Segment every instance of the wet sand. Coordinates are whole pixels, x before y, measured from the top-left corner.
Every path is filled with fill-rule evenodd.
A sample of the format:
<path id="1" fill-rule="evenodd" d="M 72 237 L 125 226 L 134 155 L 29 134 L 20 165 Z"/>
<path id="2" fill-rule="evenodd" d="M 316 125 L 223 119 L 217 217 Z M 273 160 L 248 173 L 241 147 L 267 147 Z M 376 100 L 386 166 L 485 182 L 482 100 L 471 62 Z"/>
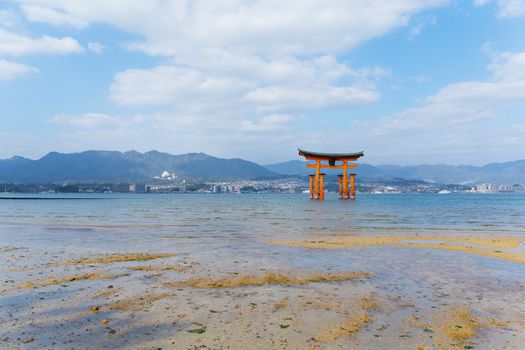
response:
<path id="1" fill-rule="evenodd" d="M 522 197 L 458 197 L 454 196 L 370 197 L 351 202 L 308 202 L 301 196 L 172 196 L 132 197 L 110 201 L 17 201 L 4 201 L 0 213 L 0 349 L 317 349 L 521 349 L 525 343 L 525 224 Z"/>
<path id="2" fill-rule="evenodd" d="M 262 247 L 291 246 L 284 251 L 273 251 L 273 255 L 298 253 L 298 257 L 315 250 L 338 252 L 375 250 L 375 258 L 397 257 L 389 262 L 394 265 L 421 264 L 400 276 L 398 269 L 377 271 L 350 270 L 280 269 L 273 266 L 254 268 L 249 261 L 230 260 L 231 268 L 223 269 L 207 260 L 186 252 L 131 253 L 96 255 L 61 260 L 62 256 L 47 257 L 44 253 L 33 266 L 22 265 L 28 255 L 37 253 L 21 247 L 1 247 L 2 266 L 7 267 L 1 292 L 3 303 L 0 346 L 7 349 L 39 349 L 46 348 L 69 349 L 112 348 L 133 349 L 323 349 L 344 348 L 367 349 L 387 348 L 418 349 L 517 349 L 525 340 L 525 299 L 523 279 L 502 281 L 496 276 L 483 276 L 477 274 L 464 275 L 477 262 L 469 256 L 474 254 L 498 261 L 501 257 L 470 250 L 476 246 L 480 251 L 519 249 L 522 239 L 513 237 L 425 236 L 400 235 L 396 236 L 328 236 L 300 241 L 274 240 L 260 243 Z M 437 249 L 426 241 L 434 241 L 449 257 L 438 274 L 427 267 Z M 359 258 L 372 266 L 378 264 L 373 259 Z M 454 270 L 450 263 L 461 264 L 462 268 Z M 321 259 L 331 259 L 325 253 Z M 393 253 L 389 249 L 403 249 Z M 469 248 L 466 252 L 457 247 Z"/>

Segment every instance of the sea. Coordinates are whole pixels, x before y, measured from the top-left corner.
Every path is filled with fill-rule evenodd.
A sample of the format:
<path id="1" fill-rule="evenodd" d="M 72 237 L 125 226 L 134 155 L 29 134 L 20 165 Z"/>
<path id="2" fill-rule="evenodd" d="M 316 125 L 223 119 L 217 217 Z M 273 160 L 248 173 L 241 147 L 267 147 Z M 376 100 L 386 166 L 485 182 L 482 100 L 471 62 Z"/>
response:
<path id="1" fill-rule="evenodd" d="M 5 326 L 2 338 L 25 349 L 58 348 L 88 349 L 95 340 L 97 347 L 135 349 L 137 344 L 147 340 L 158 347 L 159 342 L 176 334 L 184 341 L 193 341 L 186 329 L 192 325 L 166 319 L 166 310 L 175 305 L 191 305 L 196 297 L 202 303 L 188 314 L 190 321 L 211 322 L 208 310 L 227 309 L 225 318 L 234 320 L 238 312 L 219 303 L 250 303 L 249 313 L 268 301 L 286 297 L 293 303 L 295 299 L 314 293 L 317 297 L 350 294 L 372 296 L 384 305 L 383 311 L 374 313 L 375 324 L 347 340 L 355 348 L 415 348 L 420 339 L 400 332 L 423 332 L 405 323 L 413 315 L 431 320 L 435 311 L 452 307 L 469 307 L 478 315 L 506 320 L 522 319 L 525 314 L 525 270 L 521 263 L 449 250 L 374 246 L 355 249 L 317 249 L 275 244 L 275 240 L 302 240 L 335 235 L 371 235 L 408 234 L 525 237 L 525 195 L 521 194 L 358 194 L 357 200 L 339 200 L 335 194 L 329 194 L 325 201 L 309 200 L 305 194 L 58 194 L 24 195 L 3 194 L 0 203 L 0 259 L 3 277 L 0 286 L 0 302 L 6 312 L 0 315 L 0 324 Z M 254 288 L 242 289 L 235 300 L 228 301 L 229 291 L 172 290 L 162 284 L 188 278 L 188 274 L 169 270 L 161 274 L 130 270 L 128 266 L 141 262 L 56 267 L 52 264 L 114 253 L 169 253 L 177 256 L 144 264 L 188 263 L 195 267 L 190 275 L 213 278 L 277 271 L 294 274 L 329 273 L 344 271 L 367 271 L 372 277 L 356 283 Z M 101 321 L 93 315 L 68 319 L 74 315 L 84 315 L 96 300 L 93 295 L 114 286 L 119 290 L 118 298 L 134 298 L 166 291 L 175 294 L 166 303 L 159 302 L 151 312 L 145 307 L 144 319 L 126 314 L 112 314 L 109 327 L 96 326 Z M 513 321 L 512 326 L 494 331 L 475 344 L 478 349 L 513 348 L 525 340 L 523 327 Z M 21 289 L 16 286 L 24 282 L 66 277 L 93 271 L 103 273 L 120 273 L 124 278 L 77 281 L 36 289 Z M 138 329 L 124 336 L 112 337 L 113 329 Z M 260 318 L 261 327 L 266 327 L 271 316 Z M 413 307 L 404 308 L 395 305 L 400 300 Z M 218 330 L 231 331 L 229 327 L 215 325 Z M 430 344 L 433 340 L 423 331 L 424 338 Z M 384 330 L 381 337 L 375 333 Z"/>
<path id="2" fill-rule="evenodd" d="M 60 194 L 19 195 L 2 194 L 4 198 L 24 198 L 16 200 L 0 200 L 0 246 L 21 246 L 37 249 L 114 252 L 144 250 L 165 251 L 190 247 L 194 250 L 204 251 L 218 247 L 237 250 L 244 246 L 259 245 L 273 239 L 302 239 L 310 235 L 414 233 L 459 233 L 516 235 L 525 234 L 525 194 L 362 194 L 355 200 L 339 200 L 336 194 L 330 194 L 325 201 L 309 200 L 305 194 Z"/>

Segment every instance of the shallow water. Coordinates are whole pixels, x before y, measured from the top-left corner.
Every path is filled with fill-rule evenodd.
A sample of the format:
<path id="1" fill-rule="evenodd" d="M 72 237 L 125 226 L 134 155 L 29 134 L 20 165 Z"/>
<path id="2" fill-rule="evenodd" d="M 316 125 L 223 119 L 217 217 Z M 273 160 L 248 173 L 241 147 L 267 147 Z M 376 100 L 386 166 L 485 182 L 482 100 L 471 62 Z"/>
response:
<path id="1" fill-rule="evenodd" d="M 525 195 L 505 194 L 486 195 L 468 194 L 441 195 L 425 194 L 391 195 L 362 195 L 355 201 L 341 201 L 332 196 L 323 202 L 309 200 L 303 195 L 113 195 L 39 195 L 54 198 L 79 198 L 79 200 L 27 201 L 0 200 L 0 237 L 2 243 L 21 242 L 26 245 L 35 243 L 40 239 L 43 244 L 50 237 L 74 239 L 85 243 L 107 239 L 109 243 L 118 241 L 119 249 L 127 247 L 133 248 L 133 237 L 155 245 L 158 240 L 167 237 L 193 236 L 203 238 L 238 239 L 242 238 L 273 237 L 287 238 L 309 234 L 367 233 L 377 231 L 446 231 L 483 231 L 513 233 L 525 233 Z M 120 235 L 124 235 L 127 239 L 119 239 Z M 12 236 L 13 231 L 21 233 Z"/>
<path id="2" fill-rule="evenodd" d="M 199 262 L 202 267 L 196 274 L 222 275 L 242 271 L 259 271 L 263 269 L 325 272 L 332 271 L 360 270 L 372 272 L 374 277 L 356 290 L 376 293 L 380 298 L 399 297 L 416 304 L 421 315 L 430 315 L 436 305 L 457 304 L 475 306 L 479 314 L 490 314 L 490 310 L 498 309 L 498 317 L 515 317 L 517 313 L 525 313 L 525 269 L 522 264 L 456 252 L 402 247 L 372 247 L 356 249 L 311 249 L 268 244 L 271 239 L 301 240 L 313 235 L 422 233 L 435 234 L 525 236 L 525 195 L 507 194 L 482 195 L 472 194 L 433 195 L 429 194 L 391 195 L 360 195 L 356 201 L 340 201 L 333 195 L 323 202 L 308 200 L 305 195 L 141 195 L 121 194 L 91 195 L 40 195 L 58 200 L 0 200 L 0 248 L 15 247 L 19 249 L 0 253 L 5 276 L 1 300 L 11 316 L 0 316 L 0 324 L 5 326 L 7 337 L 12 340 L 20 329 L 37 340 L 26 343 L 18 341 L 11 344 L 25 348 L 49 347 L 64 348 L 71 342 L 78 348 L 90 348 L 86 342 L 95 339 L 101 347 L 135 347 L 134 335 L 116 341 L 95 333 L 92 338 L 72 337 L 75 329 L 59 329 L 66 312 L 58 307 L 61 302 L 77 303 L 66 309 L 70 311 L 89 307 L 78 307 L 78 303 L 106 284 L 111 283 L 129 289 L 125 294 L 130 296 L 158 286 L 139 273 L 111 282 L 93 281 L 40 289 L 36 292 L 17 290 L 14 285 L 50 273 L 47 269 L 12 272 L 13 268 L 38 266 L 95 254 L 133 252 L 176 253 L 183 259 Z M 351 340 L 356 348 L 371 348 L 399 343 L 398 330 L 387 331 L 382 337 L 372 337 L 373 327 L 362 332 Z M 478 348 L 496 348 L 510 339 L 521 341 L 522 328 L 516 327 L 498 336 L 494 334 L 477 344 Z M 50 324 L 39 328 L 28 326 L 36 318 L 28 311 L 41 306 L 39 299 L 44 294 L 47 306 L 40 313 L 54 320 Z M 194 292 L 191 297 L 206 304 L 218 297 L 211 292 Z M 376 315 L 376 322 L 392 324 L 407 315 L 394 313 L 390 316 Z M 54 268 L 51 272 L 60 276 L 85 271 L 87 266 L 61 269 Z M 264 293 L 257 289 L 252 292 L 269 297 L 287 292 L 268 287 Z M 152 343 L 165 341 L 165 333 L 150 330 Z M 109 273 L 129 273 L 124 264 L 116 264 Z M 413 347 L 421 340 L 407 337 L 400 343 Z M 164 280 L 181 279 L 181 273 L 165 273 Z M 183 334 L 179 336 L 185 345 L 194 345 Z M 138 321 L 120 320 L 128 325 L 136 327 Z M 319 289 L 324 293 L 332 290 L 329 285 Z M 199 319 L 199 311 L 193 310 L 195 319 Z M 38 338 L 44 327 L 47 333 Z M 276 345 L 261 348 L 282 348 Z"/>

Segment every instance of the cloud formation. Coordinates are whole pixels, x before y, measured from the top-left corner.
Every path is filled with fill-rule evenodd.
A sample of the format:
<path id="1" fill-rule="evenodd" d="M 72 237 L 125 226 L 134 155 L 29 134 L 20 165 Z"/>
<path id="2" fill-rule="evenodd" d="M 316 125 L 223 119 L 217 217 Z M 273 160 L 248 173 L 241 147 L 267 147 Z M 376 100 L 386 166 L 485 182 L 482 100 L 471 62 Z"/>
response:
<path id="1" fill-rule="evenodd" d="M 26 74 L 34 72 L 38 72 L 39 71 L 35 68 L 22 64 L 5 60 L 0 59 L 0 80 L 10 80 Z"/>
<path id="2" fill-rule="evenodd" d="M 525 149 L 525 139 L 519 136 L 525 127 L 516 113 L 504 113 L 506 109 L 511 111 L 514 104 L 525 101 L 525 52 L 512 53 L 492 53 L 492 62 L 488 67 L 491 77 L 485 81 L 467 81 L 450 84 L 440 89 L 435 93 L 426 97 L 421 105 L 401 110 L 374 120 L 364 120 L 355 122 L 355 127 L 361 129 L 371 142 L 363 138 L 362 142 L 371 150 L 382 154 L 385 160 L 390 156 L 403 160 L 417 159 L 424 155 L 428 157 L 445 157 L 450 162 L 457 162 L 469 156 L 473 162 L 478 162 L 487 157 L 497 159 L 504 153 L 511 157 L 520 157 L 520 150 Z"/>
<path id="3" fill-rule="evenodd" d="M 4 57 L 15 57 L 40 54 L 45 54 L 49 55 L 56 54 L 60 55 L 83 52 L 84 48 L 74 39 L 70 37 L 57 38 L 45 35 L 38 37 L 32 37 L 15 33 L 2 28 L 2 24 L 10 26 L 16 22 L 16 17 L 11 16 L 11 22 L 7 22 L 0 24 L 0 80 L 10 80 L 29 73 L 39 72 L 37 68 L 20 63 L 2 59 Z M 0 18 L 9 16 L 0 13 Z"/>
<path id="4" fill-rule="evenodd" d="M 516 18 L 525 15 L 525 0 L 498 0 L 497 3 L 498 8 L 497 17 L 502 18 Z M 491 0 L 474 0 L 474 4 L 477 6 L 483 6 L 493 1 Z"/>
<path id="5" fill-rule="evenodd" d="M 411 15 L 429 8 L 446 4 L 446 0 L 431 0 L 427 1 L 405 0 L 356 2 L 340 0 L 325 1 L 322 7 L 316 0 L 307 0 L 288 2 L 273 0 L 233 0 L 217 2 L 202 0 L 191 1 L 181 0 L 162 1 L 136 0 L 131 7 L 128 1 L 122 0 L 107 1 L 97 0 L 82 3 L 65 0 L 22 0 L 28 19 L 51 24 L 94 23 L 107 23 L 127 32 L 139 34 L 142 38 L 128 45 L 132 48 L 154 55 L 177 56 L 191 56 L 205 48 L 220 48 L 241 53 L 256 53 L 321 54 L 347 49 L 374 37 L 380 36 L 395 28 L 406 25 Z"/>
<path id="6" fill-rule="evenodd" d="M 340 0 L 319 1 L 231 0 L 218 2 L 202 0 L 136 0 L 131 7 L 127 1 L 20 0 L 20 10 L 27 21 L 59 27 L 75 34 L 94 26 L 111 27 L 126 33 L 127 40 L 118 48 L 108 48 L 110 54 L 123 48 L 150 57 L 151 66 L 130 66 L 114 73 L 110 86 L 105 86 L 114 114 L 96 110 L 58 115 L 49 119 L 59 133 L 55 148 L 74 150 L 89 148 L 125 149 L 134 148 L 145 150 L 156 148 L 168 151 L 206 151 L 220 156 L 237 155 L 260 161 L 270 161 L 265 154 L 279 155 L 281 161 L 294 155 L 296 145 L 327 150 L 364 148 L 387 159 L 396 154 L 442 154 L 472 152 L 488 134 L 479 127 L 499 116 L 502 108 L 525 99 L 523 53 L 493 53 L 489 79 L 461 81 L 446 85 L 425 98 L 420 104 L 378 117 L 359 120 L 338 116 L 336 126 L 330 118 L 338 113 L 349 115 L 359 106 L 361 110 L 381 100 L 385 85 L 393 80 L 390 67 L 359 65 L 349 59 L 349 53 L 359 45 L 406 26 L 408 40 L 419 39 L 419 34 L 426 25 L 439 25 L 436 15 L 424 13 L 429 9 L 450 4 L 447 0 L 404 0 L 359 2 Z M 84 47 L 72 36 L 27 35 L 6 26 L 0 30 L 0 58 L 0 79 L 11 79 L 37 70 L 11 60 L 16 56 L 43 54 L 69 54 L 85 52 L 103 53 L 107 47 L 96 41 L 87 42 Z M 523 0 L 499 0 L 496 6 L 500 19 L 521 17 Z M 494 143 L 494 149 L 520 143 L 513 133 L 520 125 L 512 124 L 516 128 L 504 138 L 504 130 L 493 129 L 501 138 Z M 433 81 L 432 72 L 421 72 L 425 74 L 406 77 L 423 83 Z M 475 5 L 482 6 L 492 0 L 474 0 Z"/>
<path id="7" fill-rule="evenodd" d="M 0 56 L 18 56 L 36 54 L 61 54 L 80 53 L 84 51 L 83 47 L 74 39 L 70 37 L 57 38 L 45 35 L 35 38 L 10 32 L 0 28 Z"/>
<path id="8" fill-rule="evenodd" d="M 425 103 L 420 106 L 401 111 L 382 119 L 381 126 L 376 131 L 381 134 L 401 131 L 409 132 L 442 128 L 459 127 L 495 116 L 495 108 L 516 101 L 525 100 L 525 52 L 515 53 L 493 53 L 493 61 L 488 68 L 493 78 L 489 81 L 468 81 L 451 84 L 442 88 L 436 93 L 426 97 Z"/>

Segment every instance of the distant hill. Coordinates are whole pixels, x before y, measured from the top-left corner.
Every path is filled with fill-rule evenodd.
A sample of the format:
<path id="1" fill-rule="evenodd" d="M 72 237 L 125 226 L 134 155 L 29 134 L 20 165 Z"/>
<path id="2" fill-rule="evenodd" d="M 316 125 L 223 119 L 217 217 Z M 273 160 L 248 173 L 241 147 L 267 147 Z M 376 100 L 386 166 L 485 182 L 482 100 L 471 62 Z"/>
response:
<path id="1" fill-rule="evenodd" d="M 146 181 L 160 175 L 166 170 L 171 173 L 175 173 L 178 177 L 204 180 L 217 179 L 229 180 L 274 177 L 279 175 L 255 163 L 240 159 L 225 159 L 213 157 L 203 153 L 192 153 L 180 155 L 173 155 L 156 151 L 142 153 L 131 151 L 123 153 L 114 151 L 85 151 L 87 152 L 65 154 L 52 152 L 37 160 L 32 160 L 21 157 L 15 157 L 5 160 L 0 160 L 0 182 L 27 183 L 46 183 L 70 181 L 87 182 Z"/>
<path id="2" fill-rule="evenodd" d="M 306 162 L 299 160 L 292 160 L 290 161 L 272 164 L 262 165 L 269 170 L 276 173 L 290 175 L 296 175 L 305 176 L 312 172 L 305 167 Z"/>
<path id="3" fill-rule="evenodd" d="M 440 183 L 476 184 L 483 183 L 503 183 L 508 184 L 521 183 L 525 183 L 525 160 L 520 160 L 511 162 L 497 163 L 493 163 L 478 167 L 474 166 L 426 165 L 406 166 L 402 167 L 398 166 L 380 166 L 379 168 L 400 177 L 407 179 L 418 179 Z"/>
<path id="4" fill-rule="evenodd" d="M 361 179 L 381 179 L 390 180 L 396 178 L 400 178 L 410 180 L 422 180 L 427 182 L 464 184 L 466 185 L 484 183 L 503 183 L 508 184 L 521 183 L 525 183 L 525 160 L 518 160 L 509 162 L 488 164 L 484 166 L 461 166 L 441 165 L 422 165 L 408 166 L 386 165 L 373 166 L 365 163 L 358 163 L 359 167 L 355 171 Z M 311 169 L 305 168 L 305 161 L 294 160 L 292 161 L 265 165 L 266 168 L 274 172 L 291 175 L 305 175 L 313 173 Z"/>
<path id="5" fill-rule="evenodd" d="M 222 159 L 202 153 L 192 153 L 176 155 L 154 151 L 143 153 L 135 151 L 124 152 L 108 151 L 84 151 L 86 152 L 68 154 L 52 152 L 37 160 L 33 160 L 17 156 L 4 160 L 0 160 L 0 182 L 19 183 L 93 182 L 149 181 L 167 171 L 175 174 L 181 178 L 200 180 L 233 180 L 274 178 L 282 176 L 305 176 L 314 172 L 306 168 L 303 160 L 295 160 L 262 166 L 252 162 L 236 158 L 232 159 Z M 410 166 L 385 165 L 375 166 L 360 162 L 356 171 L 360 180 L 388 180 L 399 179 L 443 183 L 452 183 L 469 185 L 487 182 L 508 184 L 525 183 L 525 159 L 502 163 L 493 163 L 483 166 L 420 165 Z M 329 179 L 333 179 L 337 171 L 328 171 Z"/>

